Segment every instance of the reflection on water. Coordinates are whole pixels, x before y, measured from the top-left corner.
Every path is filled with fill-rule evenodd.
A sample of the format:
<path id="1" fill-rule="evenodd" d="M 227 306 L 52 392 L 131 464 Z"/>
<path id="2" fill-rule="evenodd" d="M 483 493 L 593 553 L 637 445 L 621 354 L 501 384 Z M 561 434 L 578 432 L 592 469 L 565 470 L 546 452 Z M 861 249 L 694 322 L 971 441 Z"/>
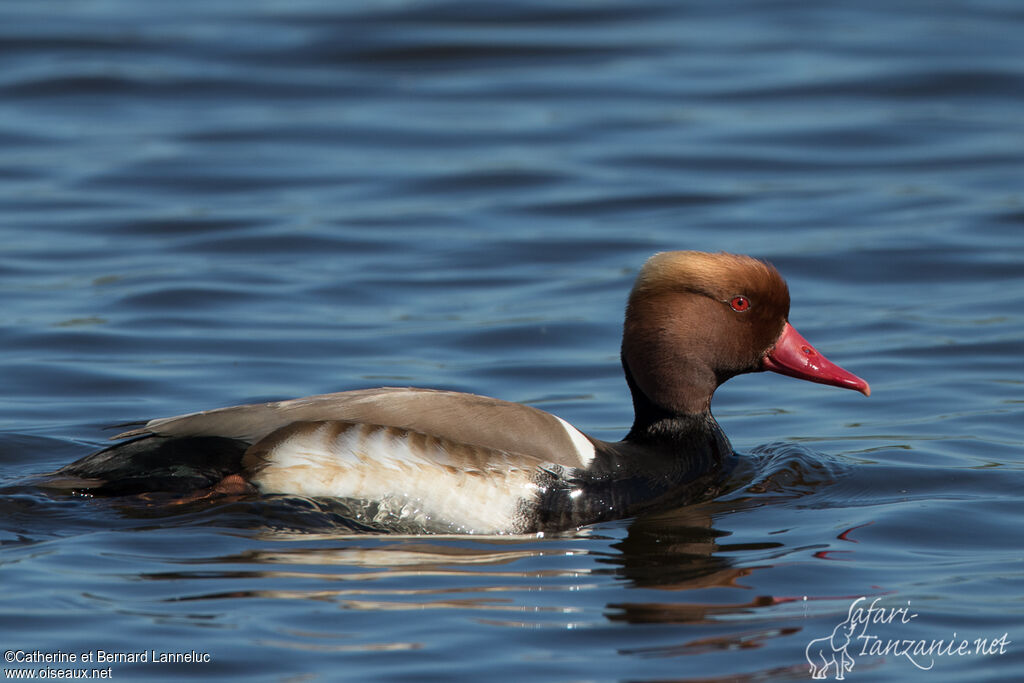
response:
<path id="1" fill-rule="evenodd" d="M 806 551 L 772 540 L 750 543 L 730 543 L 730 532 L 715 527 L 716 516 L 796 499 L 828 488 L 842 468 L 824 456 L 787 443 L 779 447 L 762 446 L 733 471 L 731 493 L 713 502 L 688 506 L 622 523 L 622 533 L 607 537 L 591 528 L 562 534 L 515 537 L 416 536 L 355 534 L 344 508 L 331 501 L 284 497 L 266 497 L 227 503 L 176 505 L 147 496 L 79 500 L 115 513 L 123 532 L 146 532 L 150 524 L 188 536 L 188 529 L 235 529 L 229 533 L 261 546 L 235 553 L 204 555 L 192 543 L 155 557 L 166 569 L 138 572 L 136 579 L 166 583 L 174 589 L 162 601 L 203 602 L 245 598 L 323 601 L 346 610 L 389 611 L 436 609 L 478 610 L 487 613 L 519 612 L 515 619 L 487 616 L 489 624 L 517 627 L 578 627 L 587 623 L 573 594 L 624 581 L 636 587 L 684 592 L 717 587 L 748 589 L 742 580 L 763 565 L 768 566 L 791 553 Z M 756 609 L 793 599 L 760 596 L 739 604 L 665 603 L 609 603 L 604 618 L 632 623 L 698 623 L 727 615 L 749 615 Z M 65 507 L 77 497 L 50 493 L 47 499 L 29 486 L 8 489 L 4 500 L 27 518 L 39 507 Z M 155 559 L 142 552 L 123 550 L 111 555 L 128 563 Z M 181 585 L 202 588 L 194 592 L 177 590 Z M 545 593 L 542 602 L 530 598 L 536 591 Z M 562 603 L 554 596 L 561 592 L 569 595 Z"/>
<path id="2" fill-rule="evenodd" d="M 741 457 L 724 494 L 715 500 L 623 522 L 546 537 L 383 536 L 358 531 L 330 501 L 268 496 L 217 504 L 166 505 L 149 499 L 95 499 L 43 493 L 26 485 L 9 486 L 1 497 L 11 529 L 21 527 L 19 535 L 3 540 L 9 577 L 22 582 L 40 567 L 70 567 L 90 554 L 70 534 L 104 551 L 89 562 L 91 568 L 71 570 L 85 608 L 176 624 L 197 624 L 230 629 L 259 614 L 268 615 L 274 624 L 254 641 L 269 652 L 307 652 L 324 656 L 445 650 L 443 631 L 423 630 L 431 615 L 450 615 L 481 628 L 530 632 L 584 632 L 643 626 L 680 629 L 674 636 L 647 641 L 616 629 L 613 650 L 625 658 L 672 661 L 680 657 L 720 658 L 738 652 L 788 651 L 842 613 L 855 595 L 811 577 L 795 587 L 789 576 L 819 562 L 849 566 L 863 550 L 875 556 L 879 549 L 861 545 L 886 515 L 876 502 L 857 503 L 855 492 L 871 489 L 875 475 L 852 466 L 864 453 L 840 458 L 788 442 L 761 446 Z M 379 619 L 406 614 L 411 621 L 382 630 L 361 625 L 356 614 Z M 61 514 L 81 515 L 83 507 L 89 514 L 54 538 L 46 528 Z M 773 667 L 751 679 L 795 677 L 804 669 L 792 664 Z M 855 590 L 875 596 L 892 595 L 892 586 L 858 584 Z M 863 503 L 866 516 L 853 525 L 842 508 Z M 791 525 L 806 512 L 817 513 L 821 520 Z"/>

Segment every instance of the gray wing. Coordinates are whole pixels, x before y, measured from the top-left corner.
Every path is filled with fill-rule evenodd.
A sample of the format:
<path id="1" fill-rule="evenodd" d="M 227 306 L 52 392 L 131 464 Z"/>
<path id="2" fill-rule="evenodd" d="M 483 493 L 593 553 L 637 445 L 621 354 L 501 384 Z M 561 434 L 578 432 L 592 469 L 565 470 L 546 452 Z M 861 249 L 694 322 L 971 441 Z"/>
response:
<path id="1" fill-rule="evenodd" d="M 114 439 L 153 434 L 164 436 L 218 436 L 254 443 L 280 428 L 298 422 L 343 421 L 406 429 L 454 442 L 525 455 L 568 467 L 585 467 L 595 455 L 591 440 L 559 417 L 532 407 L 473 394 L 413 388 L 380 388 L 319 395 L 286 401 L 243 405 L 151 420 L 144 427 L 119 434 Z"/>

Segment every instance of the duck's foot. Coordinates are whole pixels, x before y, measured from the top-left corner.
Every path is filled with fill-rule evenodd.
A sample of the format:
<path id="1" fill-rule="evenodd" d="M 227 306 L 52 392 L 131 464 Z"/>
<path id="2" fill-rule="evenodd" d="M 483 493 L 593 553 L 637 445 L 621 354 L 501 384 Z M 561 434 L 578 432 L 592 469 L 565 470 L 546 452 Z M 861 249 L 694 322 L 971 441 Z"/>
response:
<path id="1" fill-rule="evenodd" d="M 256 487 L 251 484 L 240 475 L 236 474 L 232 474 L 225 477 L 212 488 L 212 493 L 216 495 L 231 496 L 237 496 L 253 494 L 257 492 Z"/>
<path id="2" fill-rule="evenodd" d="M 219 501 L 226 498 L 233 499 L 257 493 L 257 489 L 240 475 L 236 474 L 231 474 L 226 476 L 213 486 L 208 488 L 199 490 L 173 502 L 174 505 L 184 505 L 206 501 Z"/>

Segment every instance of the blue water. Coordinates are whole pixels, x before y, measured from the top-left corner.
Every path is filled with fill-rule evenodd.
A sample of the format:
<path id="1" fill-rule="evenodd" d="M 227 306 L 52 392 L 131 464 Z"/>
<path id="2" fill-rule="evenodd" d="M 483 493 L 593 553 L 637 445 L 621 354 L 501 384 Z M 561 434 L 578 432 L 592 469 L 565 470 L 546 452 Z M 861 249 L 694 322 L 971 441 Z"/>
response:
<path id="1" fill-rule="evenodd" d="M 986 652 L 935 655 L 927 672 L 899 654 L 861 654 L 859 640 L 847 681 L 998 681 L 1019 679 L 1024 666 L 1024 365 L 1024 12 L 1016 2 L 346 2 L 172 2 L 5 0 L 0 11 L 0 649 L 14 653 L 88 653 L 95 662 L 49 665 L 104 670 L 115 680 L 204 680 L 727 681 L 810 680 L 806 647 L 842 624 L 861 595 L 894 618 L 860 630 L 881 640 L 1002 642 Z M 631 405 L 617 360 L 622 308 L 636 269 L 655 250 L 735 250 L 771 260 L 790 281 L 793 325 L 833 360 L 872 382 L 872 397 L 767 374 L 735 378 L 718 391 L 713 410 L 743 458 L 727 494 L 706 503 L 540 539 L 352 535 L 328 506 L 271 498 L 174 510 L 127 501 L 49 495 L 25 482 L 101 446 L 113 424 L 219 406 L 380 385 L 430 386 L 487 394 L 548 409 L 600 438 L 619 439 L 631 422 Z M 198 663 L 98 663 L 97 652 L 207 653 Z M 4 670 L 46 672 L 47 663 L 3 663 Z"/>

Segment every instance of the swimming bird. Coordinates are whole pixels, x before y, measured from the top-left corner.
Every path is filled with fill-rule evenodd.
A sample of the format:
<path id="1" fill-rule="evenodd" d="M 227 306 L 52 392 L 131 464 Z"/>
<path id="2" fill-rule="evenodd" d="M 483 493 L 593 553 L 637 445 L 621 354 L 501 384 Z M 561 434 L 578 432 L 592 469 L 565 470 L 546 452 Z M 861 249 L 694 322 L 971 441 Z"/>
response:
<path id="1" fill-rule="evenodd" d="M 348 391 L 275 402 L 228 407 L 153 420 L 112 438 L 120 442 L 49 474 L 50 486 L 91 494 L 120 495 L 178 491 L 188 501 L 256 493 L 330 499 L 344 503 L 357 520 L 373 528 L 449 533 L 516 534 L 563 530 L 683 504 L 711 495 L 734 452 L 709 408 L 716 388 L 738 374 L 765 370 L 870 394 L 869 383 L 827 360 L 788 323 L 790 300 L 787 285 L 776 269 L 764 261 L 736 254 L 675 251 L 654 254 L 642 267 L 627 300 L 620 358 L 635 411 L 632 427 L 620 442 L 608 442 L 586 435 L 561 418 L 533 407 L 472 394 L 426 389 L 393 387 Z"/>

